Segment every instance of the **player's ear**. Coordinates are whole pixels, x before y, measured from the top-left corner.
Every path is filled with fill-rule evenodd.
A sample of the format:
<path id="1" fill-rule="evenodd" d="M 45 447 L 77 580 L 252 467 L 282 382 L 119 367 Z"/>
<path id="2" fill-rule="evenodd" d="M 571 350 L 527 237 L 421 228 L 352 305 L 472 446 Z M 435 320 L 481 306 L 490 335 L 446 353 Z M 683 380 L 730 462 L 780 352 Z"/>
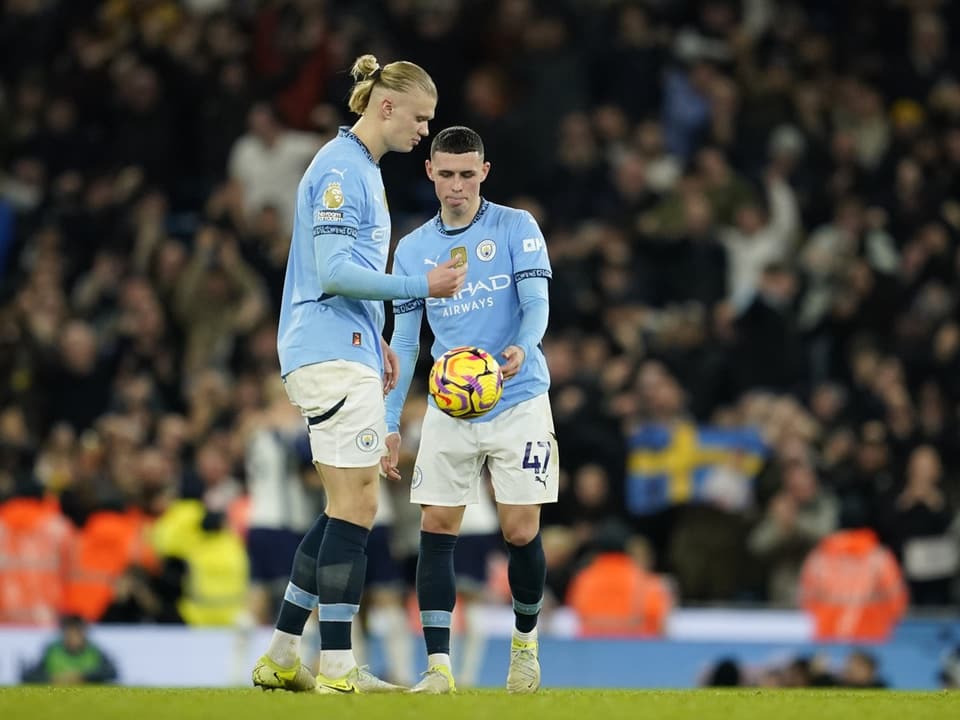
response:
<path id="1" fill-rule="evenodd" d="M 481 184 L 486 179 L 489 173 L 492 164 L 488 161 L 484 161 L 482 168 L 482 173 L 480 179 Z"/>
<path id="2" fill-rule="evenodd" d="M 432 164 L 430 159 L 425 159 L 425 170 L 428 178 L 433 182 L 433 173 Z"/>
<path id="3" fill-rule="evenodd" d="M 384 97 L 380 102 L 380 106 L 381 116 L 385 119 L 389 119 L 394 111 L 394 105 L 392 100 L 388 97 Z"/>

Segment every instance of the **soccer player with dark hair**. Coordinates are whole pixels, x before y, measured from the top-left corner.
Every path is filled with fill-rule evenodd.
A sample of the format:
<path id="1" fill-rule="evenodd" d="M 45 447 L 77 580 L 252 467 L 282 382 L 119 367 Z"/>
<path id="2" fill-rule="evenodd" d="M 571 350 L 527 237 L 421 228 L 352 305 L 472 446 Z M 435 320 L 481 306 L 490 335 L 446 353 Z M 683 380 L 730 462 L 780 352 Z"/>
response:
<path id="1" fill-rule="evenodd" d="M 481 197 L 480 189 L 490 170 L 479 134 L 466 127 L 450 127 L 436 135 L 425 167 L 441 203 L 438 215 L 399 241 L 392 273 L 405 278 L 453 257 L 470 263 L 464 288 L 451 298 L 394 300 L 395 327 L 391 345 L 400 359 L 400 381 L 387 400 L 388 456 L 383 460 L 386 474 L 397 477 L 399 417 L 419 351 L 419 331 L 424 311 L 436 339 L 431 352 L 435 359 L 454 346 L 477 346 L 499 357 L 505 382 L 502 399 L 489 413 L 471 420 L 451 418 L 431 403 L 425 415 L 410 497 L 422 507 L 421 539 L 416 581 L 428 658 L 428 670 L 414 692 L 445 693 L 455 689 L 449 653 L 451 617 L 455 602 L 454 549 L 466 505 L 478 503 L 483 467 L 490 472 L 500 524 L 509 554 L 509 578 L 515 616 L 507 689 L 512 692 L 535 692 L 541 685 L 536 625 L 543 598 L 546 565 L 540 535 L 540 505 L 558 500 L 558 459 L 549 395 L 549 373 L 540 344 L 548 323 L 548 281 L 551 270 L 542 233 L 530 213 L 492 203 Z"/>
<path id="2" fill-rule="evenodd" d="M 344 128 L 317 153 L 300 182 L 278 327 L 278 347 L 281 371 L 288 397 L 307 419 L 313 461 L 322 479 L 327 501 L 326 510 L 305 535 L 295 555 L 290 578 L 270 646 L 253 670 L 254 685 L 269 689 L 339 693 L 398 691 L 358 666 L 351 647 L 351 626 L 362 596 L 366 564 L 366 545 L 377 507 L 380 457 L 384 454 L 384 396 L 396 383 L 396 358 L 382 340 L 383 300 L 451 296 L 461 288 L 465 270 L 444 262 L 432 270 L 401 277 L 384 273 L 392 230 L 379 163 L 386 152 L 410 152 L 427 134 L 437 101 L 437 90 L 428 73 L 413 63 L 398 61 L 381 67 L 373 55 L 359 57 L 351 68 L 355 83 L 349 101 L 350 109 L 361 117 L 351 128 Z M 319 614 L 321 646 L 319 673 L 316 680 L 300 661 L 300 641 L 307 618 L 315 607 Z"/>

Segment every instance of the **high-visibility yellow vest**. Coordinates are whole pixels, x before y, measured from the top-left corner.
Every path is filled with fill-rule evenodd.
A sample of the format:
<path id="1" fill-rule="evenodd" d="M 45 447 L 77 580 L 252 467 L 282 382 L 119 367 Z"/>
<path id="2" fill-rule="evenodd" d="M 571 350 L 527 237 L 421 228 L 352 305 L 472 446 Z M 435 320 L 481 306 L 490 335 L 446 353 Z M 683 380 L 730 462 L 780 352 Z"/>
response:
<path id="1" fill-rule="evenodd" d="M 177 606 L 183 619 L 191 625 L 218 626 L 234 624 L 247 606 L 248 580 L 249 568 L 246 550 L 239 536 L 229 530 L 202 532 L 184 558 L 188 566 L 183 595 Z"/>
<path id="2" fill-rule="evenodd" d="M 178 602 L 178 609 L 185 622 L 192 625 L 219 626 L 234 624 L 247 606 L 249 563 L 245 546 L 241 538 L 231 530 L 203 531 L 202 526 L 205 509 L 201 501 L 194 500 L 181 500 L 172 504 L 153 527 L 154 547 L 159 555 L 177 557 L 186 562 L 187 568 L 182 597 Z"/>

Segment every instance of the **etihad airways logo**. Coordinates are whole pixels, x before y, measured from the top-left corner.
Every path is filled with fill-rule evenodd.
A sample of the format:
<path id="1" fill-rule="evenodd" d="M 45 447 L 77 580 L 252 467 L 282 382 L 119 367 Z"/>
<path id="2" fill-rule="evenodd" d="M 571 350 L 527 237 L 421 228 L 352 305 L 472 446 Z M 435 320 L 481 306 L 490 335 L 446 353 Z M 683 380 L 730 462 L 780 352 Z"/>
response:
<path id="1" fill-rule="evenodd" d="M 441 317 L 447 317 L 469 313 L 474 311 L 494 307 L 494 293 L 510 289 L 512 278 L 505 274 L 498 274 L 473 282 L 467 282 L 456 296 L 449 298 L 427 298 L 426 303 L 429 309 L 439 313 Z"/>

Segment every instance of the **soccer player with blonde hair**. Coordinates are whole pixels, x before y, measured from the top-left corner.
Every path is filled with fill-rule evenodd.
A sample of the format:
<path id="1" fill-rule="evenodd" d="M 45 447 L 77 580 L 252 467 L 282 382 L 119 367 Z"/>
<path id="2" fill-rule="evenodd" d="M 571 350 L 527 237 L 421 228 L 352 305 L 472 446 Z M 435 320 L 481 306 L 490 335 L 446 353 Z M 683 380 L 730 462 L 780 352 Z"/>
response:
<path id="1" fill-rule="evenodd" d="M 427 272 L 401 277 L 385 274 L 392 227 L 378 161 L 388 152 L 411 152 L 427 134 L 437 101 L 436 84 L 422 68 L 404 60 L 381 66 L 373 55 L 362 55 L 352 66 L 355 81 L 348 107 L 360 118 L 318 151 L 299 184 L 278 329 L 278 353 L 287 396 L 307 420 L 313 461 L 321 477 L 327 500 L 326 509 L 304 537 L 298 548 L 270 646 L 253 670 L 253 684 L 263 688 L 332 693 L 387 692 L 403 689 L 380 680 L 358 666 L 351 647 L 351 628 L 364 588 L 367 540 L 377 508 L 380 458 L 384 454 L 386 434 L 384 396 L 396 384 L 397 359 L 381 337 L 384 320 L 383 299 L 449 297 L 461 288 L 466 270 L 446 261 Z M 300 641 L 307 618 L 317 608 L 322 643 L 316 680 L 300 660 Z"/>

